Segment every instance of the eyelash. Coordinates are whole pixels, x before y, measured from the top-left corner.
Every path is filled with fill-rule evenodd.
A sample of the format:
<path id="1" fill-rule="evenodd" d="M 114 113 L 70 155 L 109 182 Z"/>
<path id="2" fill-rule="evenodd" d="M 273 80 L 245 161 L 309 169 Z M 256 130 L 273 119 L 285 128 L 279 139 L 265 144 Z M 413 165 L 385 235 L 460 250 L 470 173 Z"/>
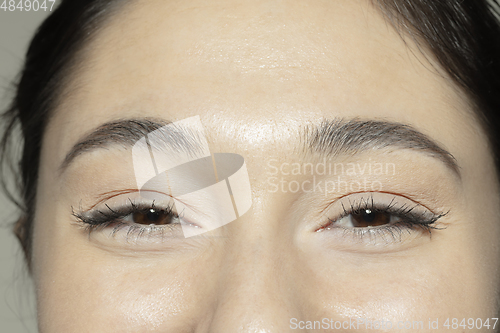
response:
<path id="1" fill-rule="evenodd" d="M 123 218 L 135 213 L 147 214 L 152 209 L 159 213 L 164 214 L 173 219 L 181 219 L 179 215 L 173 211 L 173 203 L 168 205 L 164 208 L 156 207 L 154 200 L 151 204 L 147 203 L 136 203 L 129 199 L 129 205 L 116 208 L 112 208 L 107 205 L 105 210 L 97 209 L 87 212 L 80 211 L 75 213 L 74 208 L 72 214 L 77 219 L 78 223 L 84 227 L 85 231 L 91 234 L 92 232 L 102 230 L 108 227 L 113 227 L 110 236 L 114 236 L 118 231 L 124 228 L 128 228 L 127 233 L 127 239 L 132 235 L 137 234 L 137 238 L 146 235 L 163 235 L 166 231 L 175 229 L 180 223 L 175 223 L 164 225 L 142 225 L 123 221 Z"/>
<path id="2" fill-rule="evenodd" d="M 368 236 L 372 242 L 380 237 L 387 241 L 386 237 L 390 237 L 395 241 L 401 241 L 405 233 L 410 234 L 414 231 L 420 230 L 432 236 L 432 231 L 445 229 L 437 226 L 436 222 L 450 212 L 436 214 L 429 211 L 421 212 L 416 211 L 421 205 L 416 203 L 411 205 L 405 203 L 398 206 L 397 197 L 393 197 L 389 204 L 381 204 L 374 201 L 373 194 L 366 198 L 361 198 L 357 201 L 348 200 L 348 207 L 341 202 L 343 212 L 334 219 L 328 218 L 328 222 L 315 231 L 320 232 L 335 229 L 343 230 L 343 236 L 350 235 L 359 241 Z M 127 222 L 122 219 L 135 213 L 146 214 L 152 209 L 173 219 L 182 220 L 180 216 L 173 211 L 173 203 L 163 208 L 156 207 L 155 202 L 149 203 L 136 203 L 129 199 L 129 204 L 116 208 L 112 208 L 106 204 L 104 210 L 98 209 L 86 212 L 80 211 L 75 213 L 74 208 L 72 214 L 84 228 L 89 235 L 93 232 L 112 227 L 110 236 L 114 236 L 121 229 L 128 228 L 126 235 L 128 241 L 130 236 L 135 235 L 139 238 L 145 235 L 158 235 L 163 236 L 165 232 L 171 231 L 179 226 L 181 222 L 162 225 L 145 225 Z M 373 213 L 385 214 L 399 218 L 399 222 L 372 227 L 351 227 L 335 226 L 340 220 L 353 214 L 359 214 L 369 209 Z"/>
<path id="3" fill-rule="evenodd" d="M 437 221 L 448 214 L 449 212 L 436 214 L 429 211 L 423 212 L 417 212 L 416 209 L 423 206 L 416 203 L 412 205 L 405 204 L 398 206 L 396 195 L 389 204 L 380 204 L 375 202 L 372 194 L 368 199 L 362 198 L 357 202 L 349 200 L 347 209 L 341 202 L 343 213 L 334 219 L 328 218 L 328 223 L 315 231 L 320 232 L 325 230 L 338 229 L 343 230 L 344 235 L 350 234 L 355 238 L 362 240 L 367 236 L 372 240 L 376 240 L 378 236 L 386 240 L 386 236 L 392 237 L 393 241 L 401 241 L 404 233 L 410 234 L 414 231 L 420 230 L 426 233 L 431 237 L 433 230 L 441 230 L 445 228 L 436 226 Z M 384 225 L 372 227 L 352 227 L 350 228 L 333 226 L 342 219 L 352 214 L 360 214 L 367 210 L 369 210 L 374 213 L 386 214 L 397 217 L 401 221 L 394 223 L 389 223 Z"/>

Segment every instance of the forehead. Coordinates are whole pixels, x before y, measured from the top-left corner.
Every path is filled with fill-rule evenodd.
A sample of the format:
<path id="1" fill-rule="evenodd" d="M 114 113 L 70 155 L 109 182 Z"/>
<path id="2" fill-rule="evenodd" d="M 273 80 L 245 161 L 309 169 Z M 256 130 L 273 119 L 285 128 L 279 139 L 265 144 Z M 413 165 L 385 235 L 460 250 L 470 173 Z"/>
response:
<path id="1" fill-rule="evenodd" d="M 286 1 L 278 0 L 162 1 L 136 1 L 126 5 L 121 12 L 110 18 L 94 40 L 87 46 L 79 72 L 73 76 L 69 97 L 62 102 L 71 112 L 58 114 L 59 119 L 68 124 L 85 124 L 85 130 L 89 130 L 104 122 L 119 118 L 149 115 L 174 120 L 200 114 L 205 124 L 208 119 L 223 119 L 239 123 L 240 134 L 254 120 L 258 119 L 260 132 L 271 126 L 277 120 L 292 127 L 318 117 L 377 117 L 392 118 L 398 113 L 398 121 L 415 123 L 428 117 L 428 105 L 441 110 L 442 116 L 451 109 L 448 104 L 460 101 L 451 86 L 447 86 L 410 40 L 403 41 L 369 0 L 346 0 L 326 1 L 316 0 Z M 72 128 L 64 135 L 74 142 L 80 134 Z M 259 140 L 254 129 L 249 129 L 253 140 Z M 231 132 L 226 126 L 225 135 Z M 270 123 L 260 121 L 265 117 Z"/>
<path id="2" fill-rule="evenodd" d="M 94 92 L 109 90 L 109 83 L 119 93 L 165 92 L 167 88 L 188 86 L 209 92 L 221 92 L 220 87 L 239 89 L 243 87 L 253 93 L 270 96 L 273 91 L 294 95 L 301 90 L 317 90 L 327 83 L 329 95 L 341 102 L 346 93 L 358 94 L 357 99 L 373 101 L 379 95 L 381 86 L 387 90 L 396 89 L 401 95 L 401 83 L 407 84 L 408 90 L 423 93 L 425 89 L 418 84 L 423 80 L 433 81 L 432 73 L 421 73 L 422 65 L 412 52 L 413 44 L 409 41 L 405 44 L 398 34 L 386 22 L 369 0 L 247 1 L 224 0 L 220 1 L 161 1 L 135 1 L 109 20 L 107 26 L 87 49 L 83 74 L 86 90 Z M 350 105 L 354 102 L 348 95 Z M 144 91 L 137 91 L 140 85 Z"/>

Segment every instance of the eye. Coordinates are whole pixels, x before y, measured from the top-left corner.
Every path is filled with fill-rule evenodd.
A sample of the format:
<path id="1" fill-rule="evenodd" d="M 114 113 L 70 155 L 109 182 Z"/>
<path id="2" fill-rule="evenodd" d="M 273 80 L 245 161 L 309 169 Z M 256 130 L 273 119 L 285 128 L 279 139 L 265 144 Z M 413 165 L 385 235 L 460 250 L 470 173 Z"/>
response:
<path id="1" fill-rule="evenodd" d="M 179 224 L 181 223 L 178 214 L 173 211 L 173 205 L 169 205 L 164 208 L 156 206 L 154 202 L 149 204 L 145 203 L 137 204 L 130 200 L 126 206 L 112 207 L 107 204 L 104 205 L 106 209 L 95 209 L 88 212 L 76 213 L 72 214 L 80 220 L 80 221 L 87 224 L 92 227 L 101 227 L 119 223 L 119 224 L 157 226 Z"/>
<path id="2" fill-rule="evenodd" d="M 320 223 L 319 228 L 315 228 L 315 232 L 326 232 L 326 234 L 334 234 L 338 236 L 336 244 L 349 242 L 348 235 L 353 236 L 354 243 L 365 242 L 372 244 L 382 243 L 386 245 L 390 242 L 400 243 L 412 238 L 416 238 L 423 235 L 431 235 L 433 230 L 439 230 L 444 228 L 438 226 L 437 221 L 448 213 L 435 213 L 421 204 L 403 196 L 388 193 L 368 192 L 366 193 L 356 193 L 340 198 L 329 206 L 323 213 L 326 220 Z"/>
<path id="3" fill-rule="evenodd" d="M 137 211 L 124 218 L 124 221 L 129 221 L 137 224 L 146 225 L 166 225 L 176 223 L 174 220 L 175 216 L 170 212 L 164 210 L 160 210 L 155 208 L 150 208 L 144 211 Z"/>
<path id="4" fill-rule="evenodd" d="M 162 201 L 158 205 L 154 200 L 150 202 L 141 199 L 141 201 L 135 201 L 130 198 L 117 198 L 114 202 L 106 203 L 100 207 L 85 211 L 75 212 L 73 208 L 73 216 L 77 217 L 77 222 L 84 226 L 89 232 L 106 229 L 111 226 L 113 235 L 120 229 L 127 227 L 131 231 L 138 231 L 141 235 L 146 231 L 166 231 L 179 226 L 183 221 L 175 211 L 173 203 Z"/>
<path id="5" fill-rule="evenodd" d="M 434 239 L 432 235 L 446 228 L 446 223 L 439 220 L 447 214 L 435 207 L 430 208 L 418 201 L 401 195 L 381 192 L 366 192 L 364 193 L 353 193 L 337 199 L 323 210 L 312 230 L 323 247 L 330 248 L 336 251 L 345 251 L 360 254 L 366 253 L 375 254 L 381 254 L 402 251 L 412 247 L 426 244 Z"/>
<path id="6" fill-rule="evenodd" d="M 387 212 L 381 212 L 371 209 L 363 209 L 359 212 L 352 213 L 342 218 L 336 222 L 337 226 L 341 226 L 347 228 L 361 228 L 374 227 L 386 225 L 393 223 L 397 223 L 402 219 Z"/>

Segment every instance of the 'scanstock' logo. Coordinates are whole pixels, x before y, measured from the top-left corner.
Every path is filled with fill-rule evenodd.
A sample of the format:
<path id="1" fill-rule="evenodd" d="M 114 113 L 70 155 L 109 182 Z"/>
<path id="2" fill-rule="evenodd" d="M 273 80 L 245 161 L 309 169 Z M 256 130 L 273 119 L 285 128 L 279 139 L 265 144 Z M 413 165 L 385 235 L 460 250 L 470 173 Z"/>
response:
<path id="1" fill-rule="evenodd" d="M 211 154 L 199 116 L 195 116 L 171 123 L 152 132 L 138 141 L 132 149 L 134 171 L 138 188 L 143 197 L 164 193 L 169 196 L 174 203 L 176 211 L 180 218 L 184 237 L 188 238 L 218 228 L 235 220 L 247 212 L 252 205 L 251 190 L 248 173 L 244 159 L 241 155 L 232 153 L 217 153 Z M 191 225 L 200 226 L 194 229 Z"/>

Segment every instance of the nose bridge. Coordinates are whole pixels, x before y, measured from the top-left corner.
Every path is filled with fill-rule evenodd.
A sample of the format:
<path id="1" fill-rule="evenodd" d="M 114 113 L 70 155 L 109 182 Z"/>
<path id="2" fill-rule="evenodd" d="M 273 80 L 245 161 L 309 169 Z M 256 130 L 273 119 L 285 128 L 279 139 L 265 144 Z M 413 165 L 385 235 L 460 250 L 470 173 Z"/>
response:
<path id="1" fill-rule="evenodd" d="M 240 332 L 287 332 L 289 328 L 289 321 L 294 312 L 290 285 L 287 281 L 287 267 L 286 262 L 279 254 L 277 243 L 271 241 L 266 237 L 260 237 L 250 242 L 250 237 L 243 237 L 237 243 L 235 239 L 228 248 L 221 266 L 217 295 L 217 302 L 211 315 L 210 326 L 207 331 L 221 333 L 229 332 L 233 333 Z"/>

